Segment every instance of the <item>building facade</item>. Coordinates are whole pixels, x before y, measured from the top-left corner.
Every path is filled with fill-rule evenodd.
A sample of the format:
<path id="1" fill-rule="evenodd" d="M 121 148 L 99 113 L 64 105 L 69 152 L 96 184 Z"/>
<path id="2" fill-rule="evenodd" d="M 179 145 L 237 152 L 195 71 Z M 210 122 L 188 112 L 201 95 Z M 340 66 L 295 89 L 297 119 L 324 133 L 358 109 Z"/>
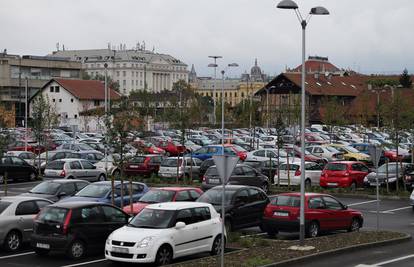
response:
<path id="1" fill-rule="evenodd" d="M 123 49 L 119 50 L 105 49 L 79 50 L 72 50 L 54 51 L 50 57 L 66 57 L 81 63 L 82 69 L 91 76 L 105 75 L 105 64 L 107 67 L 107 75 L 120 85 L 120 94 L 127 95 L 134 90 L 147 90 L 151 92 L 160 92 L 164 90 L 171 90 L 175 82 L 182 80 L 188 82 L 189 74 L 186 64 L 170 55 L 151 52 L 142 47 L 135 49 Z"/>
<path id="2" fill-rule="evenodd" d="M 24 56 L 7 54 L 7 50 L 0 54 L 0 101 L 2 105 L 15 110 L 15 126 L 23 126 L 25 113 L 25 88 L 27 80 L 28 92 L 28 99 L 32 96 L 52 78 L 80 79 L 81 75 L 81 63 L 61 58 L 55 57 L 23 55 Z"/>
<path id="3" fill-rule="evenodd" d="M 58 79 L 52 79 L 46 83 L 32 99 L 32 102 L 40 93 L 47 100 L 59 118 L 59 126 L 70 126 L 75 125 L 82 131 L 96 131 L 101 132 L 104 127 L 103 117 L 98 115 L 94 116 L 82 116 L 86 111 L 104 109 L 105 99 L 105 87 L 103 82 L 94 80 L 80 80 Z M 121 96 L 115 91 L 110 89 L 110 100 L 118 100 Z"/>

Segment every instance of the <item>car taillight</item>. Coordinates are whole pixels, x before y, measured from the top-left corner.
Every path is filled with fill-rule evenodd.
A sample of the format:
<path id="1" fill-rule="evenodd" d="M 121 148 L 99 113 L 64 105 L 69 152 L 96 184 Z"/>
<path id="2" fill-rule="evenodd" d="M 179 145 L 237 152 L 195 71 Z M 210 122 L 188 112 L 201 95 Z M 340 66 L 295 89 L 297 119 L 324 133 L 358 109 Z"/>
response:
<path id="1" fill-rule="evenodd" d="M 40 211 L 39 211 L 34 218 L 34 221 L 38 221 L 37 220 L 40 214 Z"/>
<path id="2" fill-rule="evenodd" d="M 344 176 L 349 176 L 350 175 L 349 172 L 345 172 Z"/>
<path id="3" fill-rule="evenodd" d="M 301 175 L 301 171 L 299 169 L 295 171 L 295 176 L 300 176 Z"/>
<path id="4" fill-rule="evenodd" d="M 72 214 L 72 210 L 69 210 L 69 211 L 65 219 L 63 226 L 63 234 L 67 234 L 70 221 Z"/>
<path id="5" fill-rule="evenodd" d="M 65 170 L 62 170 L 62 172 L 60 174 L 61 177 L 65 177 L 66 175 L 66 174 Z"/>
<path id="6" fill-rule="evenodd" d="M 267 206 L 264 211 L 264 217 L 272 217 L 273 213 L 272 208 L 268 206 Z"/>
<path id="7" fill-rule="evenodd" d="M 206 180 L 206 176 L 204 175 L 202 179 L 203 182 L 207 181 Z"/>

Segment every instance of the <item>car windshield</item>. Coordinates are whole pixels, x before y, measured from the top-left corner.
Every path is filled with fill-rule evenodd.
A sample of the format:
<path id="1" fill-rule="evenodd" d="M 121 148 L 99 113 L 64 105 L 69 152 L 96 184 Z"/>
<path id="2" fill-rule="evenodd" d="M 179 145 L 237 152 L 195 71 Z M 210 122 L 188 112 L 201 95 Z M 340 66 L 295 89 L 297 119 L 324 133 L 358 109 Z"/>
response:
<path id="1" fill-rule="evenodd" d="M 280 165 L 280 170 L 287 170 L 294 171 L 299 170 L 300 166 L 295 164 L 284 164 Z"/>
<path id="2" fill-rule="evenodd" d="M 0 214 L 1 214 L 5 211 L 7 207 L 11 205 L 11 202 L 4 201 L 0 201 Z"/>
<path id="3" fill-rule="evenodd" d="M 353 147 L 349 146 L 345 146 L 347 147 L 344 147 L 344 149 L 351 153 L 360 153 L 358 150 Z"/>
<path id="4" fill-rule="evenodd" d="M 177 160 L 178 162 L 177 158 L 169 158 L 171 159 L 166 159 L 162 161 L 161 166 L 164 167 L 177 167 Z M 180 158 L 179 163 L 180 166 L 182 161 L 182 160 Z"/>
<path id="5" fill-rule="evenodd" d="M 221 188 L 219 189 L 211 189 L 207 191 L 203 194 L 197 199 L 197 202 L 202 202 L 209 203 L 213 205 L 221 205 L 222 201 L 222 192 Z M 226 189 L 228 190 L 225 190 L 225 204 L 227 205 L 231 203 L 231 200 L 233 195 L 235 191 Z"/>
<path id="6" fill-rule="evenodd" d="M 68 211 L 67 209 L 56 207 L 44 207 L 46 208 L 42 209 L 37 219 L 39 221 L 55 223 L 63 223 L 65 218 Z"/>
<path id="7" fill-rule="evenodd" d="M 397 170 L 396 171 L 397 167 L 396 164 L 384 164 L 378 168 L 378 173 L 387 173 L 387 170 L 389 174 L 395 174 Z M 398 165 L 399 169 L 398 167 L 398 172 L 400 171 L 401 167 L 399 166 Z"/>
<path id="8" fill-rule="evenodd" d="M 324 147 L 330 152 L 335 153 L 340 152 L 334 148 L 330 147 Z"/>
<path id="9" fill-rule="evenodd" d="M 75 196 L 84 197 L 96 198 L 100 198 L 104 197 L 111 191 L 111 187 L 110 185 L 102 184 L 98 185 L 96 184 L 92 184 L 87 186 L 77 193 Z"/>
<path id="10" fill-rule="evenodd" d="M 168 202 L 172 201 L 174 195 L 174 191 L 166 190 L 150 190 L 150 191 L 146 193 L 140 198 L 139 202 L 150 203 L 155 203 Z"/>
<path id="11" fill-rule="evenodd" d="M 29 191 L 29 193 L 38 194 L 42 194 L 55 195 L 61 185 L 60 183 L 52 182 L 44 182 L 39 184 Z"/>
<path id="12" fill-rule="evenodd" d="M 48 163 L 46 167 L 46 169 L 57 170 L 62 170 L 64 166 L 65 162 L 63 161 L 53 161 L 49 163 Z"/>
<path id="13" fill-rule="evenodd" d="M 144 163 L 144 162 L 146 158 L 147 157 L 135 157 L 131 159 L 130 162 L 131 163 Z"/>
<path id="14" fill-rule="evenodd" d="M 273 205 L 282 206 L 295 207 L 299 207 L 300 205 L 300 198 L 296 196 L 288 196 L 280 195 L 276 197 L 271 201 L 272 206 Z"/>
<path id="15" fill-rule="evenodd" d="M 86 144 L 78 144 L 79 148 L 82 150 L 93 150 L 93 148 Z"/>
<path id="16" fill-rule="evenodd" d="M 174 210 L 168 210 L 156 209 L 144 208 L 141 212 L 136 215 L 128 225 L 130 227 L 143 228 L 147 228 L 164 229 L 169 227 L 170 223 L 175 212 Z"/>
<path id="17" fill-rule="evenodd" d="M 334 171 L 346 171 L 347 169 L 347 165 L 345 164 L 334 163 L 330 163 L 328 164 L 327 164 L 325 168 L 327 169 L 325 170 Z"/>

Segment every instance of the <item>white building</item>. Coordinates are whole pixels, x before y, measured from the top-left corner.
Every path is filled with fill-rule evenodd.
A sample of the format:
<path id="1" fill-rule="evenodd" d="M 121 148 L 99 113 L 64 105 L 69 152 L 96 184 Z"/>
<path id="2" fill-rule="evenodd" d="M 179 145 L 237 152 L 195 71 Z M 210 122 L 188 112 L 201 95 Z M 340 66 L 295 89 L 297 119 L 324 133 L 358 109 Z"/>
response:
<path id="1" fill-rule="evenodd" d="M 31 100 L 35 99 L 38 94 L 42 94 L 44 98 L 48 100 L 51 105 L 60 118 L 60 126 L 68 126 L 77 125 L 79 130 L 84 131 L 101 131 L 104 127 L 103 117 L 97 116 L 81 116 L 80 113 L 90 110 L 97 109 L 104 109 L 105 95 L 104 83 L 101 81 L 89 80 L 52 79 L 47 83 L 45 84 L 35 96 Z M 110 96 L 111 100 L 116 100 L 120 98 L 120 95 L 114 90 L 110 89 Z"/>
<path id="2" fill-rule="evenodd" d="M 97 74 L 104 75 L 105 64 L 107 64 L 107 73 L 113 80 L 118 82 L 120 86 L 120 92 L 125 95 L 129 94 L 133 90 L 147 90 L 151 92 L 159 92 L 163 90 L 171 90 L 174 83 L 180 80 L 188 81 L 188 74 L 187 65 L 181 61 L 169 55 L 156 53 L 141 48 L 133 50 L 117 50 L 105 49 L 83 50 L 72 50 L 54 51 L 51 56 L 62 57 L 81 62 L 84 70 L 91 76 L 96 76 Z"/>

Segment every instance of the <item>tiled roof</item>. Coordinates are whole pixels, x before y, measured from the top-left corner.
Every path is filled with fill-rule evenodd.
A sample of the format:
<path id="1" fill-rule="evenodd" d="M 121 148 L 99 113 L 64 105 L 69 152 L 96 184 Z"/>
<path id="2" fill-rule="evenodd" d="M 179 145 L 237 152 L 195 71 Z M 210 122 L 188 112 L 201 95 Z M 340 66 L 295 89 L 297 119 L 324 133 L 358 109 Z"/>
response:
<path id="1" fill-rule="evenodd" d="M 313 59 L 309 60 L 306 60 L 305 62 L 305 66 L 306 72 L 331 72 L 335 72 L 341 70 L 328 61 L 312 60 Z M 300 65 L 294 69 L 292 70 L 295 72 L 301 72 L 302 68 L 302 65 Z"/>
<path id="2" fill-rule="evenodd" d="M 61 79 L 52 79 L 55 81 L 77 98 L 81 100 L 105 100 L 105 89 L 103 81 L 91 80 L 83 80 Z M 120 94 L 114 90 L 110 88 L 110 97 L 112 100 L 116 100 L 120 98 Z"/>

